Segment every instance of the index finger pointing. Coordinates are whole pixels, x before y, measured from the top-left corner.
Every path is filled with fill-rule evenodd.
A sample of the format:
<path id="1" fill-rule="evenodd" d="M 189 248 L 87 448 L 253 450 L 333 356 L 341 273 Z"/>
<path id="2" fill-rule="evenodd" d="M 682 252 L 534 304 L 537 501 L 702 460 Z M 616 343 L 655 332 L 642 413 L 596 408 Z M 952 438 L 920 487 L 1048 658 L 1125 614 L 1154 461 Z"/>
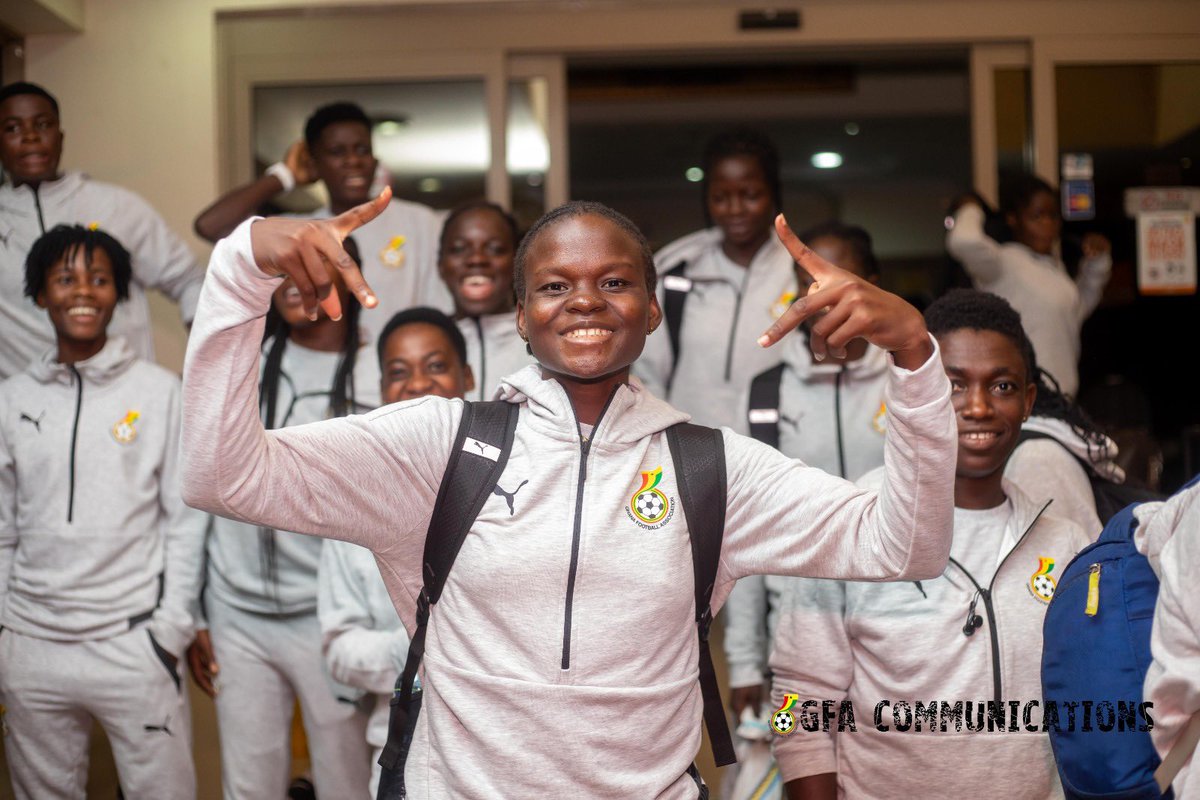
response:
<path id="1" fill-rule="evenodd" d="M 348 210 L 330 220 L 340 240 L 343 240 L 354 231 L 379 216 L 387 207 L 392 195 L 390 186 L 385 186 L 378 196 L 366 202 Z"/>
<path id="2" fill-rule="evenodd" d="M 775 225 L 777 236 L 794 260 L 816 281 L 820 281 L 825 277 L 841 271 L 839 268 L 827 261 L 801 241 L 789 226 L 783 214 L 779 214 L 775 219 Z"/>
<path id="3" fill-rule="evenodd" d="M 365 308 L 373 308 L 378 305 L 378 299 L 365 280 L 356 262 L 345 250 L 342 242 L 331 236 L 321 238 L 314 243 L 322 258 L 338 270 L 347 287 Z M 336 293 L 331 295 L 336 302 Z M 327 307 L 327 312 L 332 314 L 331 309 Z"/>

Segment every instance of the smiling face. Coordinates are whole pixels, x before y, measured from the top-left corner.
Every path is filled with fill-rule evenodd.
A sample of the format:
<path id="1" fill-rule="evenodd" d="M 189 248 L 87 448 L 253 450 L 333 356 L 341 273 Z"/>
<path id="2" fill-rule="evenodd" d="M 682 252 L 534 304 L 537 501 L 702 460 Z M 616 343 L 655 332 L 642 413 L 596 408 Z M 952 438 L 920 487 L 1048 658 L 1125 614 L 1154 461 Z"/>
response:
<path id="1" fill-rule="evenodd" d="M 462 212 L 449 223 L 443 234 L 439 259 L 439 273 L 454 297 L 456 317 L 476 317 L 508 311 L 513 307 L 513 262 L 516 244 L 511 228 L 505 219 L 493 209 L 479 208 Z"/>
<path id="2" fill-rule="evenodd" d="M 756 248 L 769 238 L 776 211 L 776 205 L 761 165 L 757 159 L 748 155 L 738 155 L 723 158 L 715 163 L 707 184 L 706 204 L 712 221 L 723 231 L 725 244 L 741 249 Z"/>
<path id="3" fill-rule="evenodd" d="M 362 123 L 357 121 L 342 121 L 329 124 L 322 131 L 311 153 L 318 177 L 323 181 L 329 192 L 332 210 L 338 213 L 368 200 L 377 162 L 373 155 L 370 129 Z"/>
<path id="4" fill-rule="evenodd" d="M 1061 231 L 1062 223 L 1057 198 L 1049 192 L 1040 191 L 1033 194 L 1028 203 L 1020 208 L 1018 212 L 1008 214 L 1005 218 L 1012 231 L 1015 240 L 1041 255 L 1050 255 Z"/>
<path id="5" fill-rule="evenodd" d="M 965 508 L 957 496 L 966 481 L 986 481 L 998 488 L 1002 471 L 1018 441 L 1021 425 L 1031 411 L 1037 387 L 1027 379 L 1025 362 L 1018 346 L 1006 336 L 996 331 L 961 328 L 937 335 L 943 364 L 952 386 L 952 402 L 956 412 L 958 431 L 958 456 L 956 474 L 956 503 Z"/>
<path id="6" fill-rule="evenodd" d="M 465 393 L 474 389 L 474 380 L 470 367 L 464 364 L 446 333 L 436 325 L 425 322 L 412 322 L 395 329 L 388 337 L 383 349 L 381 360 L 381 394 L 383 402 L 387 404 L 432 395 L 450 399 L 463 397 Z"/>
<path id="7" fill-rule="evenodd" d="M 62 150 L 63 134 L 59 126 L 59 118 L 52 105 L 46 98 L 35 94 L 20 94 L 7 98 L 0 106 L 0 161 L 8 178 L 14 185 L 29 184 L 36 185 L 42 181 L 53 180 L 57 175 Z"/>
<path id="8" fill-rule="evenodd" d="M 103 248 L 94 248 L 89 256 L 83 247 L 76 247 L 49 269 L 46 275 L 44 288 L 37 294 L 36 303 L 46 310 L 57 334 L 61 361 L 69 363 L 85 359 L 101 350 L 106 340 L 106 330 L 119 298 L 111 261 Z"/>
<path id="9" fill-rule="evenodd" d="M 517 324 L 544 370 L 561 381 L 592 382 L 612 377 L 624 380 L 632 363 L 640 356 L 647 336 L 662 320 L 656 297 L 649 291 L 640 246 L 630 235 L 609 219 L 591 213 L 564 217 L 540 232 L 527 251 L 524 296 L 517 309 Z"/>

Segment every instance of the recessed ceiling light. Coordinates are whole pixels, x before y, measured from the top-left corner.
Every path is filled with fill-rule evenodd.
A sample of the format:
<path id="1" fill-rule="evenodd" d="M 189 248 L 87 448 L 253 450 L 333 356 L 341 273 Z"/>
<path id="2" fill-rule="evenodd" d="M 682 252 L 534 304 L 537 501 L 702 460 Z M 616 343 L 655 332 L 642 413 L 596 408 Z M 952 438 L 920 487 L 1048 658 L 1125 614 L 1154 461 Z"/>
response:
<path id="1" fill-rule="evenodd" d="M 840 153 L 827 151 L 813 154 L 811 158 L 811 162 L 813 166 L 819 169 L 834 169 L 840 167 L 844 161 Z"/>
<path id="2" fill-rule="evenodd" d="M 845 133 L 851 136 L 856 136 L 860 132 L 860 128 L 858 124 L 853 122 L 847 122 L 844 127 Z"/>
<path id="3" fill-rule="evenodd" d="M 418 184 L 418 191 L 425 193 L 432 193 L 440 191 L 442 188 L 442 183 L 439 178 L 432 177 L 421 179 Z"/>
<path id="4" fill-rule="evenodd" d="M 704 171 L 699 167 L 692 166 L 685 171 L 685 178 L 690 182 L 699 182 L 703 180 L 704 176 Z"/>

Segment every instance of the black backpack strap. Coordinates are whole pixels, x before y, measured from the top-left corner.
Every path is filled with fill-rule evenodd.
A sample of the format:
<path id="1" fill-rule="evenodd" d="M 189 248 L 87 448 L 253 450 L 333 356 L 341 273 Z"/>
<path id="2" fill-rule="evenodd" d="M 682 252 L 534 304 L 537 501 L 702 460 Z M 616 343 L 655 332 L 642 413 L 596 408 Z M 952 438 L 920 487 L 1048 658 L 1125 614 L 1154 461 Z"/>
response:
<path id="1" fill-rule="evenodd" d="M 677 477 L 677 483 L 690 537 L 693 561 L 697 634 L 699 638 L 699 678 L 704 704 L 704 718 L 717 767 L 735 763 L 736 757 L 709 647 L 709 632 L 713 618 L 711 600 L 718 569 L 725 522 L 727 483 L 723 438 L 719 430 L 682 422 L 665 429 Z"/>
<path id="2" fill-rule="evenodd" d="M 408 747 L 406 732 L 414 682 L 424 652 L 425 638 L 430 609 L 439 599 L 449 572 L 472 525 L 503 471 L 512 448 L 520 406 L 503 401 L 464 402 L 463 414 L 447 466 L 441 482 L 424 545 L 422 578 L 424 583 L 417 601 L 416 624 L 403 671 L 398 679 L 391 706 L 388 740 L 378 761 L 385 770 L 402 770 Z M 380 797 L 384 797 L 382 780 Z"/>
<path id="3" fill-rule="evenodd" d="M 781 383 L 784 365 L 780 364 L 758 375 L 752 380 L 749 393 L 748 420 L 750 434 L 753 438 L 778 450 L 780 436 L 779 431 L 781 388 Z"/>
<path id="4" fill-rule="evenodd" d="M 679 356 L 684 307 L 691 289 L 691 281 L 683 275 L 689 263 L 684 259 L 663 274 L 664 304 L 663 313 L 671 348 L 672 364 L 667 383 L 668 390 L 673 379 Z"/>

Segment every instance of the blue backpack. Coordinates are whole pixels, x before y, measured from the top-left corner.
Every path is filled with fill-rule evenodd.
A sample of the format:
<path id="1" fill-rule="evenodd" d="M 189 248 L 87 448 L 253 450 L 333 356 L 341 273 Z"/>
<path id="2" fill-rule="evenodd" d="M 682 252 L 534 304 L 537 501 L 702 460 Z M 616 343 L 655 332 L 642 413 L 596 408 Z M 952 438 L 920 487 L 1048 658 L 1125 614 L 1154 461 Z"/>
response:
<path id="1" fill-rule="evenodd" d="M 1153 715 L 1142 704 L 1144 678 L 1151 662 L 1150 639 L 1159 583 L 1147 559 L 1136 550 L 1132 537 L 1139 523 L 1134 515 L 1137 503 L 1128 505 L 1109 519 L 1098 540 L 1078 553 L 1062 574 L 1044 618 L 1042 668 L 1043 708 L 1048 713 L 1052 702 L 1058 710 L 1059 724 L 1047 726 L 1066 800 L 1155 800 L 1174 797 L 1171 790 L 1161 793 L 1153 775 L 1161 762 L 1149 735 Z M 1073 703 L 1073 730 L 1066 709 Z"/>

